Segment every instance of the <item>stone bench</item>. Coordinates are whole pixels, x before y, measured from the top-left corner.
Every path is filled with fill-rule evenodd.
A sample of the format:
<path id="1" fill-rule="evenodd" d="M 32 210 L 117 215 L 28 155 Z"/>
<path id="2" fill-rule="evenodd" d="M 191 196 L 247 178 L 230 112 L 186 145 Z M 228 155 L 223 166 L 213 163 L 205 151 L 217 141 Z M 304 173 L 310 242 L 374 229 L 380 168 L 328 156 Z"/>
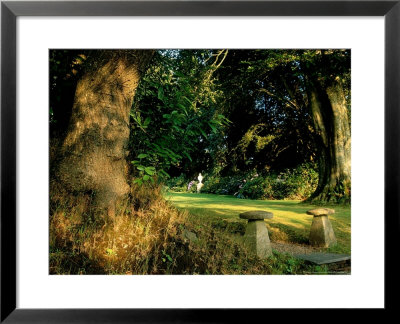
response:
<path id="1" fill-rule="evenodd" d="M 320 247 L 324 247 L 326 248 L 331 246 L 337 243 L 335 235 L 330 221 L 328 215 L 336 213 L 333 209 L 325 208 L 315 208 L 317 209 L 308 210 L 307 213 L 309 215 L 314 215 L 310 231 L 309 241 L 312 246 Z"/>
<path id="2" fill-rule="evenodd" d="M 247 219 L 248 221 L 244 237 L 244 243 L 248 246 L 249 250 L 256 254 L 259 258 L 266 258 L 272 254 L 272 250 L 268 233 L 268 230 L 264 221 L 264 219 L 272 219 L 274 215 L 270 212 L 262 211 L 250 211 L 239 214 L 239 217 L 243 219 Z"/>

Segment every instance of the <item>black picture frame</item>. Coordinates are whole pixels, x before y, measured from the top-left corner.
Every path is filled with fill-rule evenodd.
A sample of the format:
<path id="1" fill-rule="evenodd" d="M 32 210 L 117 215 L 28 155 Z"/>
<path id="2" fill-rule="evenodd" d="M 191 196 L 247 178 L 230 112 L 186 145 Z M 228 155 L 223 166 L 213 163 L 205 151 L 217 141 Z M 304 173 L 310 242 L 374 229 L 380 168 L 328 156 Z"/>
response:
<path id="1" fill-rule="evenodd" d="M 395 269 L 394 261 L 398 255 L 398 247 L 394 239 L 399 237 L 400 220 L 399 215 L 400 200 L 399 191 L 399 163 L 400 147 L 399 142 L 400 108 L 400 0 L 388 1 L 288 1 L 184 1 L 180 1 L 122 1 L 7 1 L 1 2 L 1 235 L 1 322 L 10 323 L 139 323 L 159 322 L 163 323 L 236 322 L 248 316 L 255 319 L 260 316 L 265 316 L 266 309 L 210 309 L 206 310 L 186 309 L 24 309 L 16 309 L 16 189 L 16 58 L 16 20 L 18 16 L 384 16 L 385 22 L 385 177 L 385 310 L 396 308 L 394 294 L 399 282 Z"/>

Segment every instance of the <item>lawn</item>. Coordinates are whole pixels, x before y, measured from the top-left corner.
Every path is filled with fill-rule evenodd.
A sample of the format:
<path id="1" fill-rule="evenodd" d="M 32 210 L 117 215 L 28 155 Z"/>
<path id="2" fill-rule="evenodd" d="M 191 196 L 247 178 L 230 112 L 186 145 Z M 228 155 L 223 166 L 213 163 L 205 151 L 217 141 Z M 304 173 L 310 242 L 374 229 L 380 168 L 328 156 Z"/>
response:
<path id="1" fill-rule="evenodd" d="M 270 236 L 272 242 L 287 242 L 301 244 L 308 244 L 308 237 L 312 221 L 312 216 L 306 214 L 307 210 L 317 207 L 318 206 L 303 203 L 299 201 L 287 200 L 259 200 L 239 199 L 231 196 L 208 194 L 180 193 L 167 192 L 165 197 L 179 209 L 185 209 L 190 213 L 190 217 L 197 220 L 217 224 L 224 222 L 245 226 L 246 222 L 239 218 L 239 213 L 251 210 L 263 210 L 272 212 L 274 215 L 273 219 L 266 221 Z M 350 206 L 328 206 L 335 209 L 335 214 L 329 216 L 338 242 L 338 244 L 326 250 L 327 252 L 346 253 L 350 253 L 351 249 L 351 225 Z"/>

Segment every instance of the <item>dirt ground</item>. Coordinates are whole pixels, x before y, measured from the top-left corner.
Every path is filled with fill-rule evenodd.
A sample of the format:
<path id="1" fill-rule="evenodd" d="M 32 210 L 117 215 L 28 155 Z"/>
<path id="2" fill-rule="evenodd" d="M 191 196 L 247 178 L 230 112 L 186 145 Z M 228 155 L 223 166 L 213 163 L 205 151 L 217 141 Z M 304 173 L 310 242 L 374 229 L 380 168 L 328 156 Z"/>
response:
<path id="1" fill-rule="evenodd" d="M 299 254 L 308 254 L 318 252 L 320 251 L 320 249 L 305 245 L 289 243 L 279 242 L 271 242 L 272 249 L 274 249 L 279 252 L 282 253 L 288 253 L 292 255 Z"/>

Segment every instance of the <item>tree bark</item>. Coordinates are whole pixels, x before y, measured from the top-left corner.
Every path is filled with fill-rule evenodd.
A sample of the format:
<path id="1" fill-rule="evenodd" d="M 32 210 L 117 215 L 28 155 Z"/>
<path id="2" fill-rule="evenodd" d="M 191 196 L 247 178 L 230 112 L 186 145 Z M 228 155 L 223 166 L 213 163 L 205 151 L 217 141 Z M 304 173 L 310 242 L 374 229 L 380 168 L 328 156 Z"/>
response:
<path id="1" fill-rule="evenodd" d="M 340 80 L 337 78 L 323 86 L 319 81 L 314 81 L 311 86 L 310 97 L 311 110 L 315 128 L 317 135 L 317 144 L 319 155 L 319 182 L 316 190 L 308 201 L 335 202 L 350 202 L 351 178 L 351 136 L 345 96 Z"/>
<path id="2" fill-rule="evenodd" d="M 130 188 L 127 180 L 128 166 L 126 160 L 129 135 L 129 116 L 132 103 L 142 72 L 152 56 L 154 51 L 146 50 L 125 50 L 121 51 L 108 50 L 96 52 L 87 63 L 86 71 L 77 84 L 71 117 L 66 136 L 59 150 L 53 179 L 57 182 L 56 188 L 62 188 L 67 195 L 91 194 L 93 207 L 109 216 L 114 216 L 116 202 L 129 194 Z M 53 194 L 55 189 L 51 189 Z"/>

